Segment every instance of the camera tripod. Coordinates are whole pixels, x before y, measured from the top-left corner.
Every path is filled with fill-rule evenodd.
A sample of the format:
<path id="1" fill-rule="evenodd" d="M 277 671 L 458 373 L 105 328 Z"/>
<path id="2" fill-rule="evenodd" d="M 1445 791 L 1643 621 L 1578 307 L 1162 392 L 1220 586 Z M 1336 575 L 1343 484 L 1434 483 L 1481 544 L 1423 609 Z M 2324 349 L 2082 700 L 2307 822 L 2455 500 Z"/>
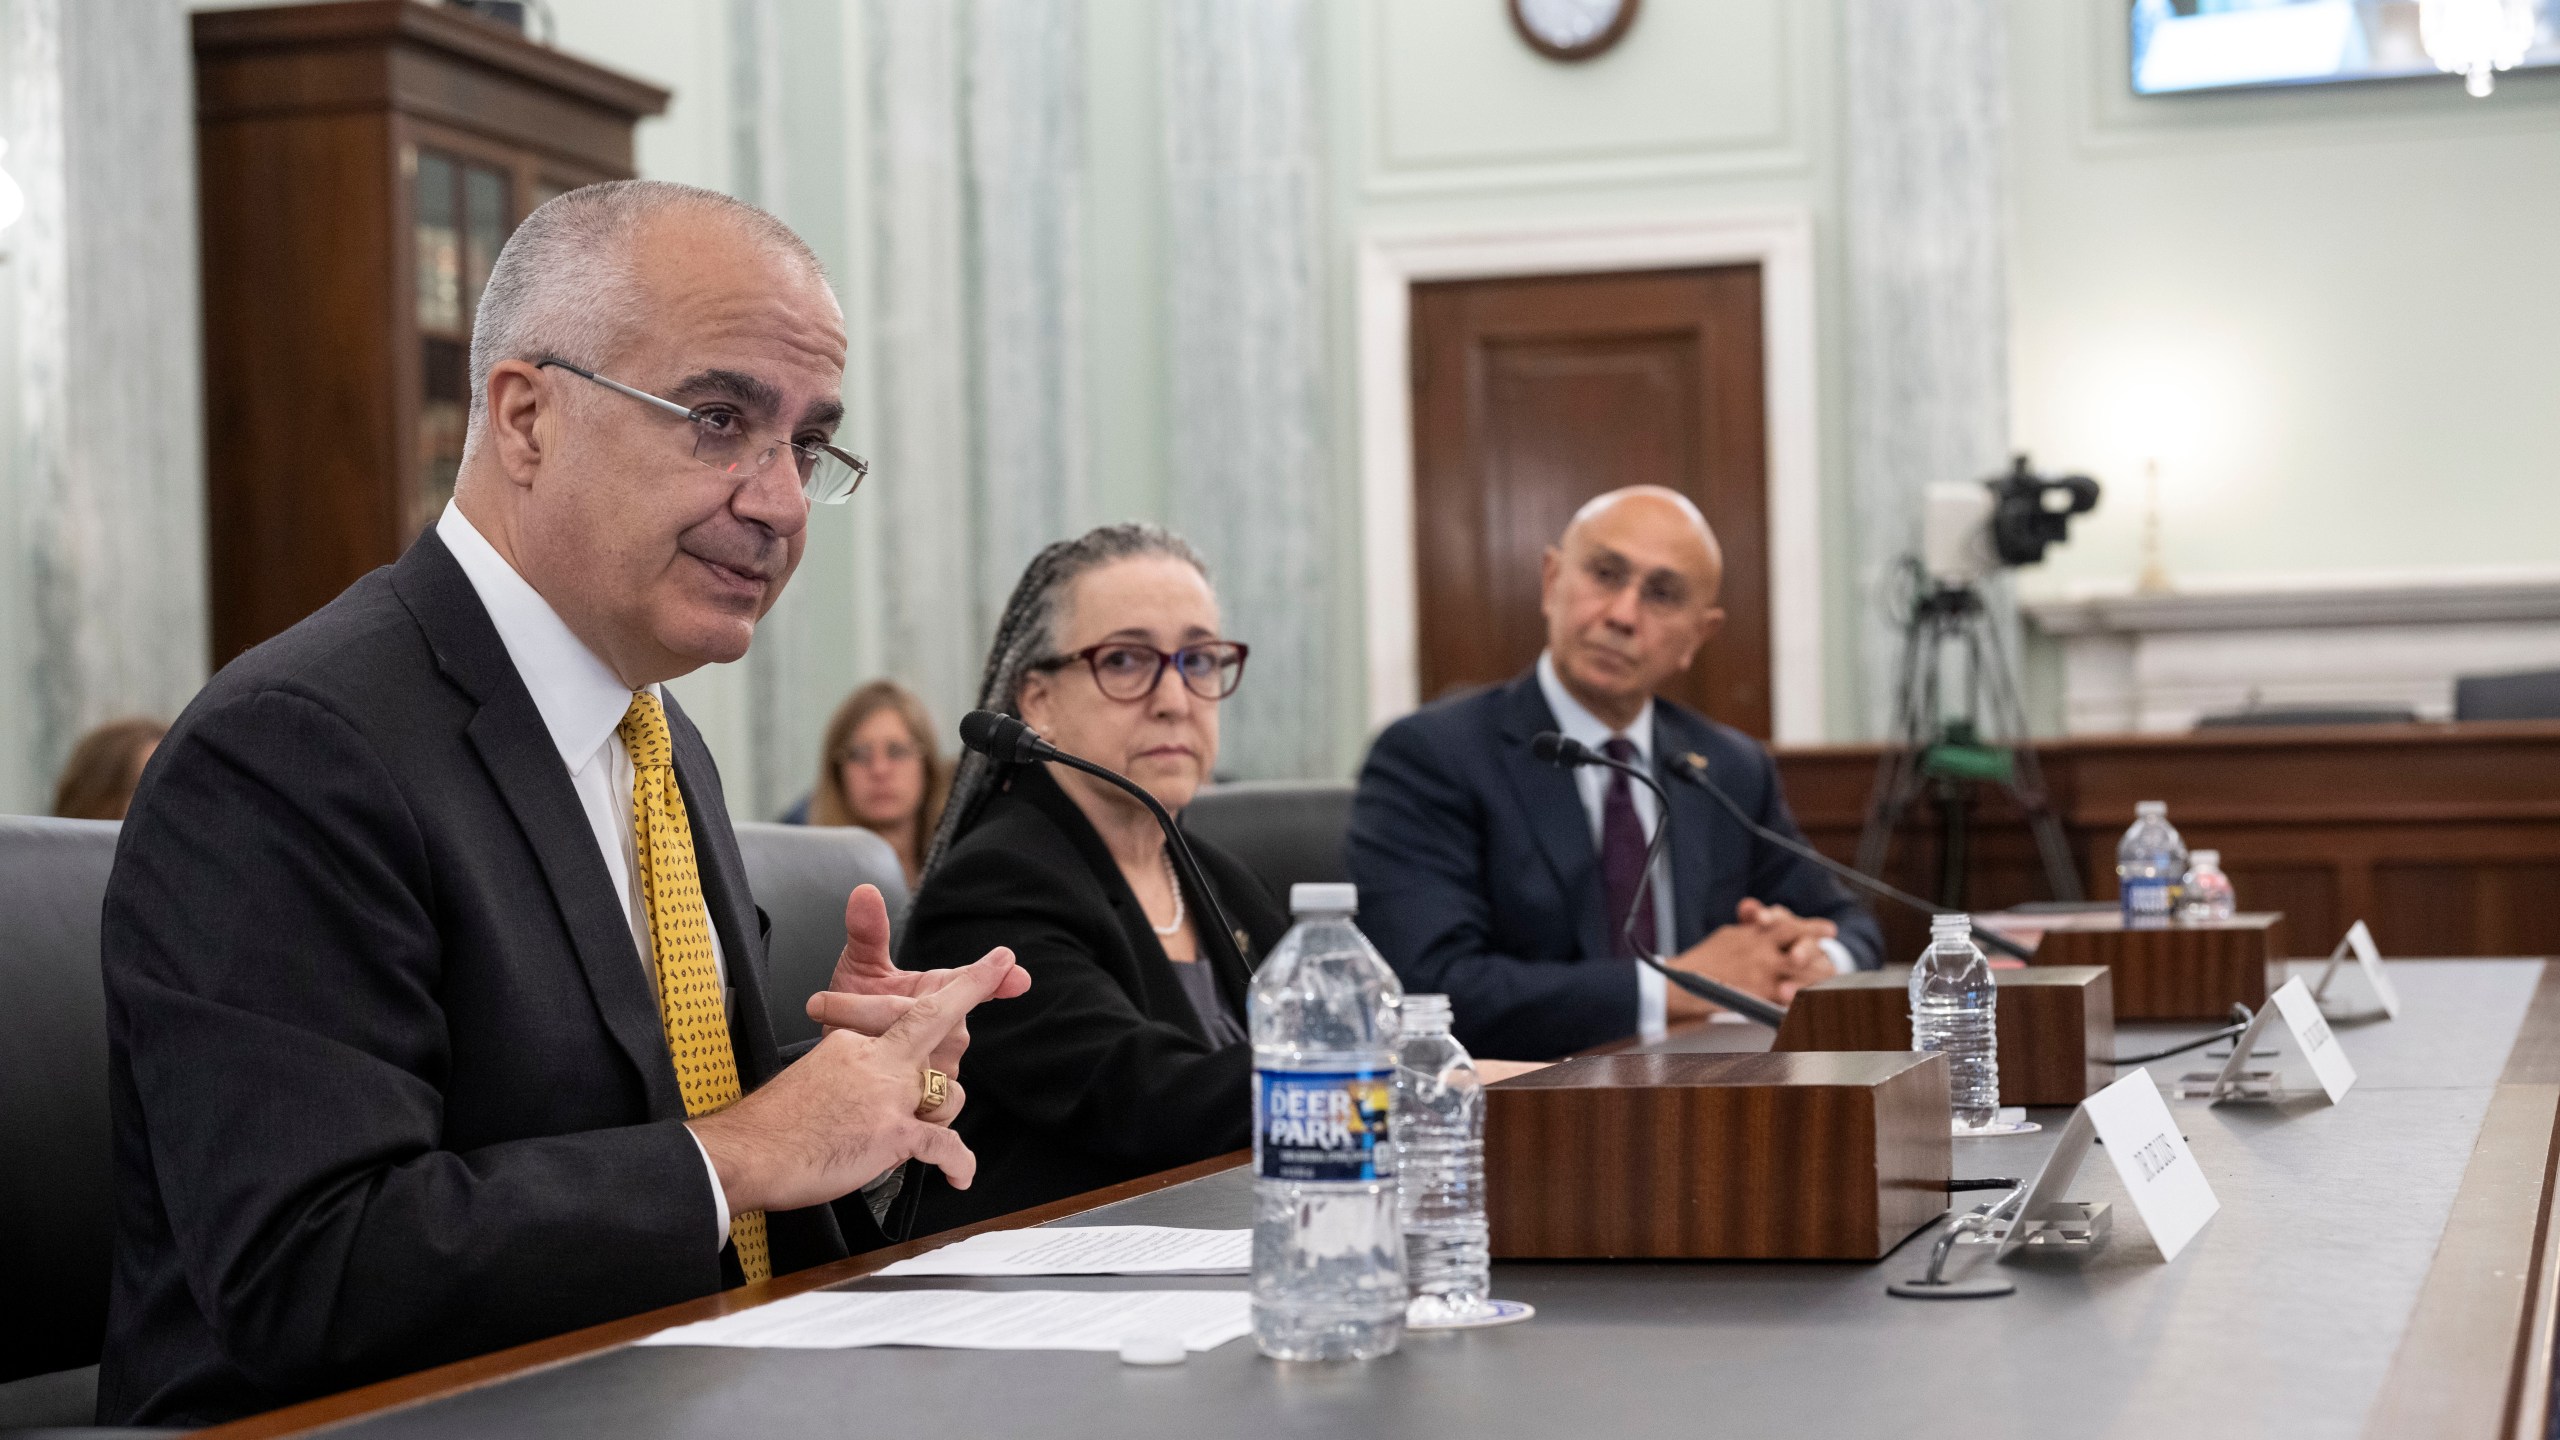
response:
<path id="1" fill-rule="evenodd" d="M 1947 585 L 1923 575 L 1905 631 L 1896 687 L 1894 726 L 1879 763 L 1856 863 L 1867 874 L 1882 874 L 1898 825 L 1925 789 L 1939 812 L 1942 838 L 1936 899 L 1951 910 L 1966 910 L 1974 786 L 1990 783 L 2006 790 L 2027 818 L 2054 900 L 2076 902 L 2084 897 L 2060 822 L 2051 807 L 2009 662 L 1979 593 L 1970 585 Z M 1946 710 L 1945 654 L 1960 646 L 1966 658 L 1955 715 Z M 1990 730 L 1981 725 L 1987 708 Z"/>

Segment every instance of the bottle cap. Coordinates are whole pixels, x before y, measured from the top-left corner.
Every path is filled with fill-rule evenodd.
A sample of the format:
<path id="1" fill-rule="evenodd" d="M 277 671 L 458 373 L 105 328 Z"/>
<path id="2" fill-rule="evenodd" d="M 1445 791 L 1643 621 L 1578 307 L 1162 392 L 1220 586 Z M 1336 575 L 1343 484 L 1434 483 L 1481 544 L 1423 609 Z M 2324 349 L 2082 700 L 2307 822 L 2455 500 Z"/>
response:
<path id="1" fill-rule="evenodd" d="M 1401 1000 L 1402 1033 L 1407 1036 L 1428 1033 L 1444 1033 L 1450 1028 L 1452 1016 L 1451 1003 L 1447 995 L 1406 993 Z"/>
<path id="2" fill-rule="evenodd" d="M 1957 913 L 1935 913 L 1932 918 L 1932 935 L 1952 933 L 1970 937 L 1971 921 L 1969 914 Z"/>
<path id="3" fill-rule="evenodd" d="M 1118 1354 L 1124 1364 L 1147 1366 L 1164 1366 L 1182 1364 L 1187 1360 L 1187 1347 L 1180 1336 L 1157 1332 L 1130 1335 L 1122 1341 Z"/>
<path id="4" fill-rule="evenodd" d="M 1347 883 L 1326 883 L 1301 882 L 1291 885 L 1290 908 L 1294 915 L 1355 915 L 1358 909 L 1357 886 Z"/>
<path id="5" fill-rule="evenodd" d="M 2165 817 L 2166 809 L 2165 801 L 2155 800 L 2145 800 L 2137 803 L 2136 810 L 2137 816 L 2146 818 Z"/>
<path id="6" fill-rule="evenodd" d="M 2199 849 L 2191 852 L 2190 859 L 2192 868 L 2219 868 L 2219 851 L 2212 849 Z"/>

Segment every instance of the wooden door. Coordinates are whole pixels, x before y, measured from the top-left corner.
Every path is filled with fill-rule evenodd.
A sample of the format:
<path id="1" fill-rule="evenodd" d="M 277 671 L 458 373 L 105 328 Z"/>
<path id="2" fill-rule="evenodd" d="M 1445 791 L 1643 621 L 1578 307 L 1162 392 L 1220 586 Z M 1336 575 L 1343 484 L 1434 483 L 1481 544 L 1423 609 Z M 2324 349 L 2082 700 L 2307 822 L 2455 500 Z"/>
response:
<path id="1" fill-rule="evenodd" d="M 1643 482 L 1677 489 L 1697 502 L 1720 538 L 1726 562 L 1721 601 L 1729 616 L 1725 629 L 1663 693 L 1758 737 L 1770 735 L 1769 635 L 1760 274 L 1757 266 L 1418 284 L 1412 298 L 1420 692 L 1427 701 L 1464 686 L 1503 681 L 1527 669 L 1545 643 L 1538 588 L 1541 556 L 1580 505 L 1603 491 Z"/>

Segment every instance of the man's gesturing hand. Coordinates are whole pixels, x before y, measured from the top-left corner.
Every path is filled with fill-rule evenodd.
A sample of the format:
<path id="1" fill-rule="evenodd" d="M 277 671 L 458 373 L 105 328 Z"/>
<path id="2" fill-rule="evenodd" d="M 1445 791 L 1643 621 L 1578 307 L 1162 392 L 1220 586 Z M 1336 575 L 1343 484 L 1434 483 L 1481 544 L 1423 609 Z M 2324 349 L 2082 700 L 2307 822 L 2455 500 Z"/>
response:
<path id="1" fill-rule="evenodd" d="M 1000 948 L 968 967 L 933 974 L 934 988 L 914 998 L 876 1038 L 851 1029 L 830 1029 L 817 1046 L 766 1084 L 722 1111 L 687 1122 L 710 1157 L 732 1212 L 794 1209 L 834 1200 L 912 1157 L 937 1166 L 957 1189 L 970 1186 L 976 1158 L 947 1125 L 965 1101 L 957 1082 L 930 1121 L 917 1117 L 925 1069 L 961 1028 L 969 1009 L 1020 979 L 1010 951 Z"/>
<path id="2" fill-rule="evenodd" d="M 810 997 L 805 1012 L 822 1026 L 875 1037 L 884 1034 L 921 995 L 931 994 L 965 971 L 946 970 L 904 971 L 891 959 L 889 922 L 883 897 L 869 884 L 857 887 L 849 896 L 845 914 L 846 939 L 827 990 Z M 970 1039 L 965 1023 L 955 1027 L 929 1062 L 936 1069 L 955 1076 Z M 1010 998 L 1026 992 L 1031 982 L 1027 972 L 1014 966 L 990 998 Z M 956 1105 L 937 1109 L 934 1117 L 946 1124 Z"/>

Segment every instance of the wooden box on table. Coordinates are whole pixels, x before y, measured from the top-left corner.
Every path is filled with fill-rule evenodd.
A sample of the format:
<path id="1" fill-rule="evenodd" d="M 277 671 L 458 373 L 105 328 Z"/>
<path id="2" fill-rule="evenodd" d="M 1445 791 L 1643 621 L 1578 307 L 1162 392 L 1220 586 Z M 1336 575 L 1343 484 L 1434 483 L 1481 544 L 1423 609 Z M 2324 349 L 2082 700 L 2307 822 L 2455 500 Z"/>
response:
<path id="1" fill-rule="evenodd" d="M 1904 1053 L 1629 1054 L 1580 1057 L 1487 1087 L 1486 1161 L 1492 1253 L 1503 1259 L 1877 1259 L 1945 1210 L 1952 1161 L 1948 1072 L 1942 1056 Z"/>
<path id="2" fill-rule="evenodd" d="M 2103 966 L 2039 966 L 1993 971 L 1998 989 L 1996 1019 L 2001 1104 L 2024 1106 L 2070 1106 L 2112 1082 L 2114 1011 L 2111 973 Z M 1910 1050 L 1912 1044 L 1908 998 L 1909 966 L 1841 974 L 1798 993 L 1772 1045 L 1776 1051 L 1797 1052 Z"/>
<path id="3" fill-rule="evenodd" d="M 2013 913 L 1981 918 L 2003 930 L 2030 929 L 2042 931 L 2030 963 L 2034 966 L 2105 965 L 2112 973 L 2115 1016 L 2119 1021 L 2223 1021 L 2234 1003 L 2261 1008 L 2271 990 L 2270 975 L 2289 955 L 2283 913 L 2244 913 L 2225 921 L 2178 923 L 2155 928 L 2127 928 L 2116 911 L 2054 915 Z"/>

